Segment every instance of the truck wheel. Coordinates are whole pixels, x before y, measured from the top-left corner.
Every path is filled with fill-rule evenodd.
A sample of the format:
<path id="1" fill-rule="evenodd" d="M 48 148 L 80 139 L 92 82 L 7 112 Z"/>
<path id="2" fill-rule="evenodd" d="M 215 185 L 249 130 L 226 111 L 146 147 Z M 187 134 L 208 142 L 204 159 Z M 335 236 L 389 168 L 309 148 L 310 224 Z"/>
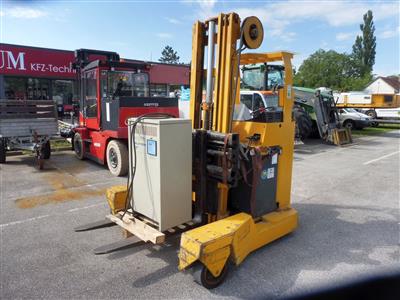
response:
<path id="1" fill-rule="evenodd" d="M 6 161 L 6 148 L 7 142 L 6 144 L 6 139 L 2 138 L 0 138 L 0 163 L 5 163 Z"/>
<path id="2" fill-rule="evenodd" d="M 43 146 L 42 152 L 43 158 L 44 159 L 49 159 L 51 155 L 51 148 L 50 141 L 47 141 Z"/>
<path id="3" fill-rule="evenodd" d="M 82 138 L 80 134 L 79 133 L 75 133 L 73 140 L 73 146 L 75 154 L 78 159 L 83 160 L 84 158 L 84 147 Z"/>
<path id="4" fill-rule="evenodd" d="M 376 119 L 377 117 L 376 111 L 374 110 L 369 110 L 364 113 L 369 116 L 373 119 Z M 371 121 L 370 126 L 374 127 L 378 127 L 379 123 L 377 122 L 372 122 Z"/>
<path id="5" fill-rule="evenodd" d="M 374 119 L 378 118 L 377 117 L 377 115 L 375 111 L 373 110 L 369 110 L 364 113 Z"/>
<path id="6" fill-rule="evenodd" d="M 108 144 L 106 153 L 107 163 L 109 169 L 111 173 L 115 176 L 123 176 L 127 174 L 128 170 L 128 150 L 126 145 L 120 141 L 116 140 L 111 140 Z"/>
<path id="7" fill-rule="evenodd" d="M 355 128 L 355 123 L 351 120 L 347 120 L 345 121 L 344 121 L 343 125 L 344 127 L 349 129 L 351 130 Z"/>
<path id="8" fill-rule="evenodd" d="M 301 107 L 297 105 L 293 107 L 293 113 L 295 121 L 296 127 L 296 137 L 302 139 L 300 140 L 304 140 L 307 139 L 310 135 L 312 131 L 312 121 L 308 113 Z"/>

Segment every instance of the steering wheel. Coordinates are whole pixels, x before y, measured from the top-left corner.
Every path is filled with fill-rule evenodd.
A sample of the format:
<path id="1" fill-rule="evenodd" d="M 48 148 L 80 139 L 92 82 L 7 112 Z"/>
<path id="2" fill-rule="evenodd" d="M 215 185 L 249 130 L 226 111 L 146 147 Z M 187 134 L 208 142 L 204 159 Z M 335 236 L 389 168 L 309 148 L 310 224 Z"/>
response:
<path id="1" fill-rule="evenodd" d="M 259 116 L 266 111 L 266 108 L 265 107 L 261 107 L 257 109 L 251 112 L 250 111 L 250 115 L 254 118 Z"/>

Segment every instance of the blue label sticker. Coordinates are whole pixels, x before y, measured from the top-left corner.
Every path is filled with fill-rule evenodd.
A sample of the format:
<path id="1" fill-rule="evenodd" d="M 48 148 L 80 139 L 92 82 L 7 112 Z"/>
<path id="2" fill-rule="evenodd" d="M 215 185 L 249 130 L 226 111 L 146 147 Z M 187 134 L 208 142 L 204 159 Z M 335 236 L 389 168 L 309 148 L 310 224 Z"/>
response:
<path id="1" fill-rule="evenodd" d="M 147 141 L 147 154 L 154 156 L 157 156 L 157 141 L 149 139 Z"/>

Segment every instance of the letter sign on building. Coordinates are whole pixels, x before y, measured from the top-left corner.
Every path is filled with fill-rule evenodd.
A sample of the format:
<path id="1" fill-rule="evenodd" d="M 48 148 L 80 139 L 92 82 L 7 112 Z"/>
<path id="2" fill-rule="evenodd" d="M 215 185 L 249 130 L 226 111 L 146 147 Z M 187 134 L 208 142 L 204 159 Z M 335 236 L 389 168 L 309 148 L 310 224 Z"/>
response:
<path id="1" fill-rule="evenodd" d="M 0 74 L 2 75 L 42 77 L 53 77 L 75 79 L 75 70 L 71 67 L 74 60 L 74 55 L 73 51 L 68 51 L 19 46 L 6 44 L 0 44 Z"/>

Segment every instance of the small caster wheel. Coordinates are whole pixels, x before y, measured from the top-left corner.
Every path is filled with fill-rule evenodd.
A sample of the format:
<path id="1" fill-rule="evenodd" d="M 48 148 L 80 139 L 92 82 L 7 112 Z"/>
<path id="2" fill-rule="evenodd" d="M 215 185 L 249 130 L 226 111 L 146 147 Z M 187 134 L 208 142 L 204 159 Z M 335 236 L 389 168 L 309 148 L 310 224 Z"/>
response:
<path id="1" fill-rule="evenodd" d="M 215 278 L 212 274 L 204 265 L 200 264 L 200 263 L 193 267 L 194 268 L 193 273 L 194 281 L 208 289 L 213 289 L 217 287 L 221 284 L 223 283 L 227 276 L 228 272 L 228 261 L 223 268 L 219 276 Z"/>

